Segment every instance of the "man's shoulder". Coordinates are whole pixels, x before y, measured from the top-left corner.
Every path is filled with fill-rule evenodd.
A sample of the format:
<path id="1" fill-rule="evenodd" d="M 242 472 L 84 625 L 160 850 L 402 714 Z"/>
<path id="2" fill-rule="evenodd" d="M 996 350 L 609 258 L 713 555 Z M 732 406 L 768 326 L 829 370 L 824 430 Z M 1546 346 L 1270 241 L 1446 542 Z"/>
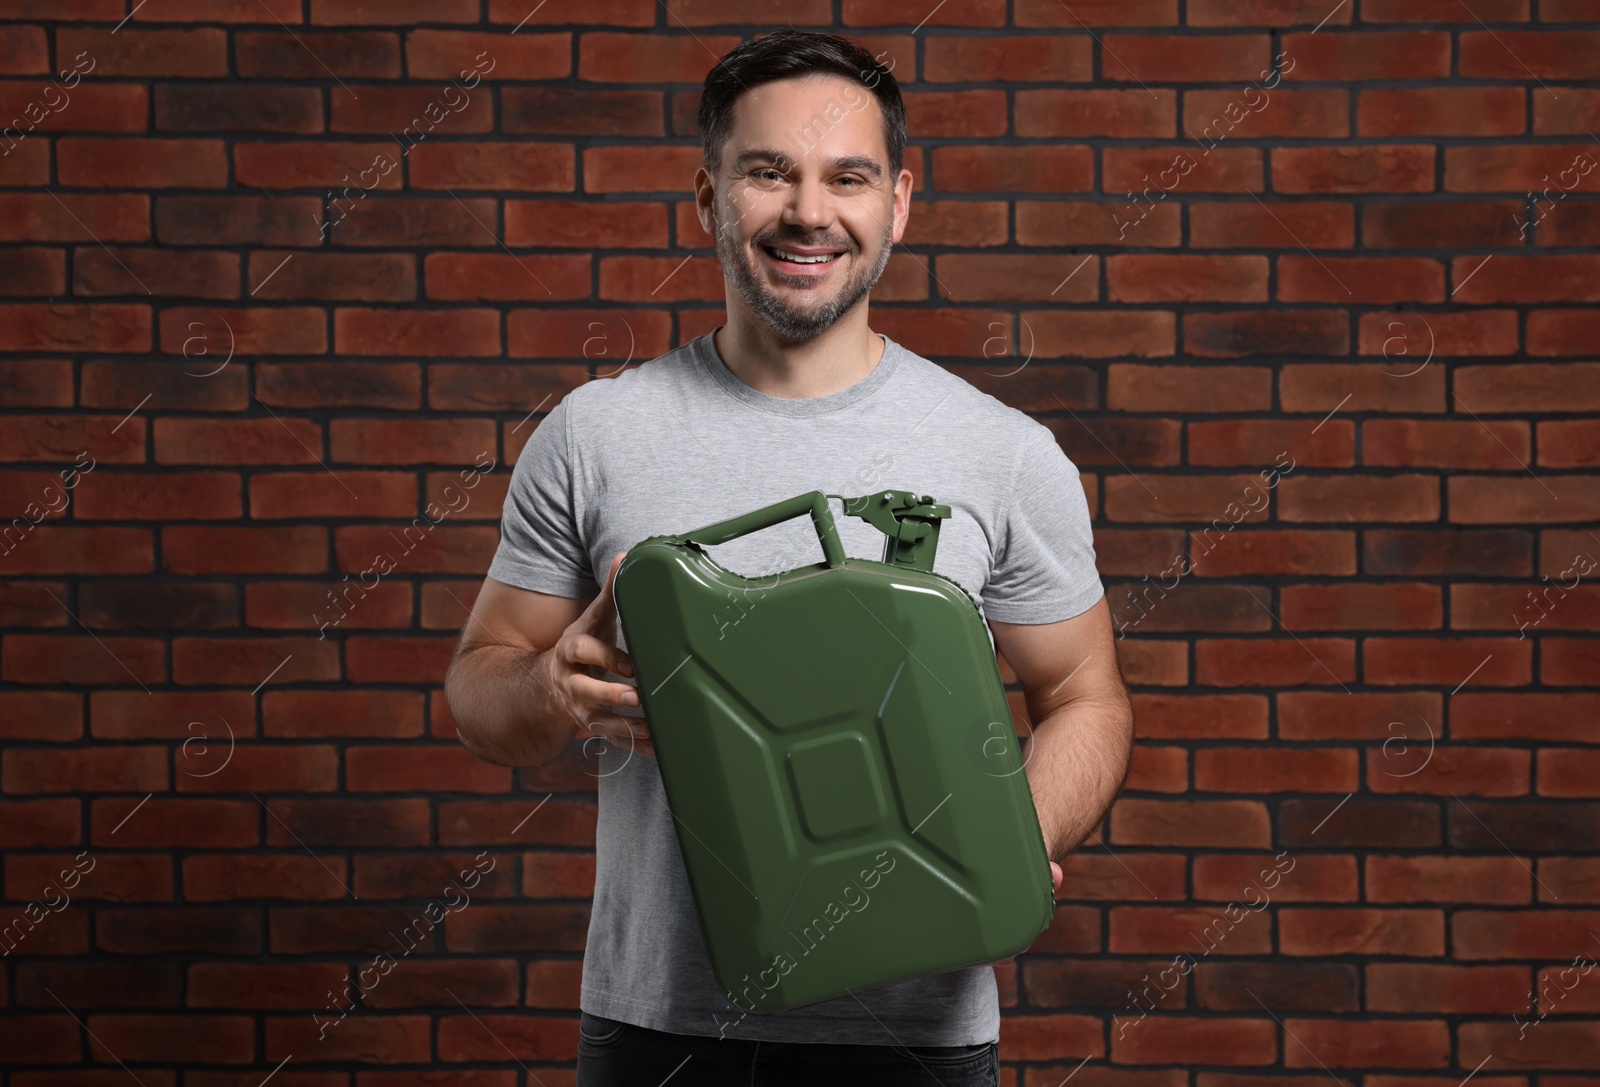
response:
<path id="1" fill-rule="evenodd" d="M 692 340 L 645 361 L 634 360 L 611 363 L 597 359 L 595 376 L 564 394 L 570 414 L 575 408 L 580 419 L 620 411 L 634 411 L 644 404 L 659 404 L 663 395 L 673 388 L 682 388 L 697 379 Z"/>
<path id="2" fill-rule="evenodd" d="M 987 385 L 1003 391 L 1007 379 L 1017 368 L 1003 365 L 1006 360 L 981 364 L 963 364 L 947 367 L 926 358 L 890 340 L 891 344 L 902 353 L 899 376 L 906 386 L 919 390 L 920 398 L 928 408 L 937 408 L 938 414 L 929 419 L 929 423 L 953 419 L 960 429 L 982 428 L 991 439 L 998 439 L 1013 447 L 1044 439 L 1045 434 L 1054 438 L 1050 428 L 1022 410 L 979 386 Z"/>

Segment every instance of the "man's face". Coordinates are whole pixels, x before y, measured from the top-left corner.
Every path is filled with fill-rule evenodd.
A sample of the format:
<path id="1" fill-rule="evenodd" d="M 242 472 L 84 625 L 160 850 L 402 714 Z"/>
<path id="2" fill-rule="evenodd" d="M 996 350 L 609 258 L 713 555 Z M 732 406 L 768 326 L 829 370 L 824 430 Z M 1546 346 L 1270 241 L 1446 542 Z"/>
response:
<path id="1" fill-rule="evenodd" d="M 747 307 L 782 340 L 800 342 L 819 336 L 866 296 L 883 272 L 893 244 L 901 239 L 909 206 L 910 172 L 890 178 L 882 110 L 868 88 L 861 82 L 833 76 L 813 76 L 762 85 L 736 100 L 730 140 L 724 145 L 720 173 L 713 186 L 704 170 L 696 179 L 703 225 L 709 217 L 721 266 Z"/>

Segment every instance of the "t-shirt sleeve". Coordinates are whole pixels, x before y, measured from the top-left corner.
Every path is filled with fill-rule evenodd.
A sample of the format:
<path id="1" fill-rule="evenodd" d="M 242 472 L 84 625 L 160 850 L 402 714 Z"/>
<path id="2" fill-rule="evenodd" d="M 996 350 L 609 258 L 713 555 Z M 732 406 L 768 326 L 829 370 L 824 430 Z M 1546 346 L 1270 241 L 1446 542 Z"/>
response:
<path id="1" fill-rule="evenodd" d="M 540 423 L 523 447 L 512 474 L 503 509 L 499 544 L 488 571 L 488 577 L 517 587 L 574 599 L 594 597 L 599 590 L 579 527 L 577 475 L 571 453 L 569 426 L 571 395 L 566 396 Z"/>
<path id="2" fill-rule="evenodd" d="M 1046 428 L 1040 427 L 1024 444 L 1015 473 L 1011 497 L 1002 513 L 996 560 L 982 595 L 985 617 L 1004 622 L 1039 624 L 1069 619 L 1087 610 L 1104 595 L 1097 569 L 1089 512 L 1078 471 Z"/>

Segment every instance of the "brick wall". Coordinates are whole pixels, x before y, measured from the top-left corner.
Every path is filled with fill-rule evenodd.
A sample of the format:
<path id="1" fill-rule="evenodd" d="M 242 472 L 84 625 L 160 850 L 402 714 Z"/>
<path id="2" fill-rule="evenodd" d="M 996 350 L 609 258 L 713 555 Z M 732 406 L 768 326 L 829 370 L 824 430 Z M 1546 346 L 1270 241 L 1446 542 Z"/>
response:
<path id="1" fill-rule="evenodd" d="M 0 962 L 0 1083 L 8 1087 L 102 1084 L 237 1085 L 398 1087 L 439 1066 L 467 1085 L 571 1084 L 596 785 L 579 756 L 533 772 L 478 764 L 458 747 L 439 685 L 492 549 L 509 466 L 540 417 L 569 389 L 720 324 L 723 281 L 688 204 L 698 86 L 713 59 L 753 30 L 781 23 L 842 27 L 884 58 L 907 89 L 917 193 L 907 240 L 876 290 L 872 325 L 1048 423 L 1085 473 L 1141 741 L 1103 842 L 1074 856 L 1054 928 L 1001 976 L 1005 1083 L 1018 1087 L 1249 1087 L 1338 1081 L 1384 1087 L 1586 1087 L 1600 1079 L 1600 858 L 1600 639 L 1600 424 L 1600 172 L 1600 5 L 1590 0 L 1122 0 L 688 2 L 684 0 L 143 0 L 10 0 L 0 8 L 0 503 L 9 527 L 0 551 L 0 841 L 8 953 Z M 473 900 L 411 954 L 391 939 L 477 867 Z M 456 479 L 477 481 L 467 505 L 430 529 L 412 523 Z M 367 990 L 343 1021 L 330 1009 L 347 986 Z"/>

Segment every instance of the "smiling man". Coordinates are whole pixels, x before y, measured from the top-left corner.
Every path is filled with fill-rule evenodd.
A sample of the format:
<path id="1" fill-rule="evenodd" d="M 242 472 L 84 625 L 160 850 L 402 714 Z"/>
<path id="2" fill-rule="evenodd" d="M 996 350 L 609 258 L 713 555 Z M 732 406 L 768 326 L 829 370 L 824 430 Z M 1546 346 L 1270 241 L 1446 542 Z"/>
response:
<path id="1" fill-rule="evenodd" d="M 830 34 L 784 30 L 734 48 L 707 76 L 699 110 L 705 159 L 693 182 L 700 223 L 714 239 L 726 286 L 726 322 L 663 356 L 572 390 L 543 420 L 519 456 L 506 500 L 500 542 L 445 683 L 462 742 L 479 758 L 509 766 L 545 765 L 578 740 L 600 736 L 595 888 L 582 972 L 578 1085 L 706 1085 L 997 1084 L 999 1008 L 993 969 L 985 964 L 897 983 L 781 1013 L 746 1014 L 715 984 L 625 645 L 621 645 L 610 588 L 623 552 L 648 535 L 686 531 L 812 490 L 851 495 L 888 487 L 932 495 L 952 511 L 942 528 L 935 570 L 961 584 L 983 612 L 997 648 L 1018 675 L 1035 729 L 1025 765 L 1052 868 L 1096 828 L 1126 775 L 1133 729 L 1078 475 L 1047 427 L 868 327 L 869 295 L 908 222 L 913 175 L 904 168 L 905 108 L 893 76 L 858 45 Z M 816 562 L 819 546 L 808 519 L 797 519 L 707 549 L 720 564 L 752 578 Z M 864 520 L 840 516 L 836 528 L 848 555 L 878 559 L 884 537 Z"/>

